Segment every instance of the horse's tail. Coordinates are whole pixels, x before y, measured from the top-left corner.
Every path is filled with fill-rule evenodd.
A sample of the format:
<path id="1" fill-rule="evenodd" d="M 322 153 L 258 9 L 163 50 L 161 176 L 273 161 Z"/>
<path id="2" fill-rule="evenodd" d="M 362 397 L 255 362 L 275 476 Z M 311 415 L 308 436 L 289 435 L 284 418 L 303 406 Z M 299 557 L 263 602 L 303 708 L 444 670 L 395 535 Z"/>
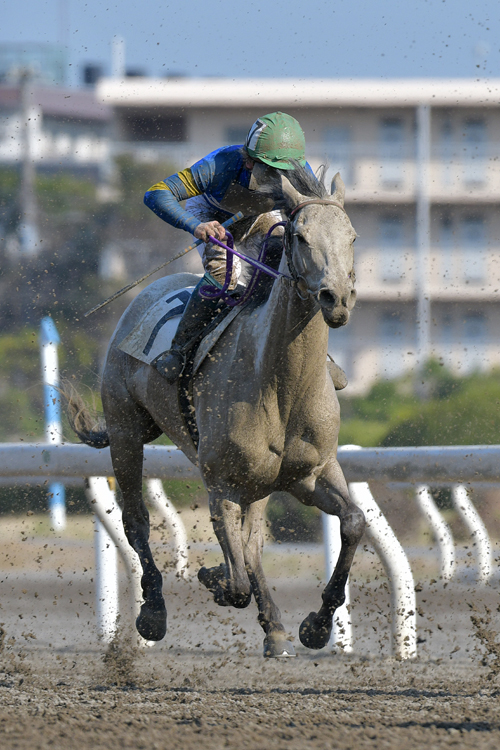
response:
<path id="1" fill-rule="evenodd" d="M 103 419 L 98 414 L 96 409 L 91 409 L 83 399 L 73 384 L 65 380 L 60 391 L 67 401 L 67 414 L 70 425 L 73 430 L 82 442 L 91 447 L 98 449 L 109 447 L 109 437 Z"/>

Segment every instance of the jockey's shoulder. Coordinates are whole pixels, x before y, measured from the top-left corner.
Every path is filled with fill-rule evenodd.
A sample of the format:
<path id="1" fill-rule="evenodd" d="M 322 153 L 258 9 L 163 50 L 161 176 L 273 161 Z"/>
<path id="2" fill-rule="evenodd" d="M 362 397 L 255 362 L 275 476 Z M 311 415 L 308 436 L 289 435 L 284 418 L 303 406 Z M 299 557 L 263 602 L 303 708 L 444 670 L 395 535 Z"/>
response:
<path id="1" fill-rule="evenodd" d="M 242 151 L 243 145 L 229 145 L 220 147 L 211 152 L 197 162 L 198 165 L 204 162 L 222 163 L 226 162 L 233 165 L 239 165 L 243 164 L 244 159 Z"/>

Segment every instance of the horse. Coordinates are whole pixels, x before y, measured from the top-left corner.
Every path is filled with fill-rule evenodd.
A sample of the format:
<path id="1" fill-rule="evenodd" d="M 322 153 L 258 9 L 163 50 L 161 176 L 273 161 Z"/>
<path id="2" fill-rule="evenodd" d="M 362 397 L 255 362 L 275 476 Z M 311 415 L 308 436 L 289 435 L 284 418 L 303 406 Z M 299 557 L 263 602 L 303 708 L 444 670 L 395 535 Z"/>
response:
<path id="1" fill-rule="evenodd" d="M 199 581 L 209 589 L 218 605 L 245 608 L 255 596 L 259 623 L 264 631 L 264 657 L 296 656 L 265 578 L 261 562 L 265 506 L 272 491 L 286 491 L 302 503 L 340 517 L 341 549 L 337 565 L 323 592 L 321 607 L 306 617 L 298 629 L 301 643 L 309 649 L 321 649 L 329 642 L 335 610 L 345 602 L 345 587 L 356 548 L 364 530 L 364 514 L 350 499 L 345 479 L 336 457 L 341 414 L 336 393 L 327 369 L 328 330 L 346 325 L 356 300 L 353 245 L 356 235 L 344 207 L 345 187 L 338 173 L 332 182 L 330 194 L 321 180 L 297 165 L 293 173 L 294 184 L 282 173 L 279 178 L 286 223 L 284 234 L 279 239 L 279 278 L 270 282 L 267 294 L 240 310 L 194 376 L 192 410 L 200 437 L 197 451 L 180 409 L 176 384 L 171 385 L 151 366 L 135 359 L 118 348 L 121 341 L 134 329 L 144 312 L 163 295 L 195 284 L 200 277 L 185 273 L 167 276 L 151 284 L 132 301 L 119 322 L 108 348 L 102 379 L 102 400 L 107 429 L 97 430 L 83 420 L 73 426 L 82 441 L 97 448 L 110 445 L 113 468 L 123 499 L 123 523 L 127 539 L 141 560 L 143 602 L 135 624 L 140 635 L 148 641 L 160 641 L 166 634 L 167 612 L 162 592 L 162 576 L 155 563 L 149 544 L 149 515 L 142 496 L 143 446 L 165 433 L 199 469 L 208 495 L 211 520 L 224 557 L 222 565 L 198 570 Z"/>

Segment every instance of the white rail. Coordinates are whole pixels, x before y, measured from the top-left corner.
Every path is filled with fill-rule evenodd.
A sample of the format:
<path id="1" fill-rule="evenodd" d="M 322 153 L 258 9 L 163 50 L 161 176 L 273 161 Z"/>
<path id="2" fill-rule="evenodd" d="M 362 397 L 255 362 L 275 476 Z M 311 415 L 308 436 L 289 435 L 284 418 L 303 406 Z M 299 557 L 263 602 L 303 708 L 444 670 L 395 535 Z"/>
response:
<path id="1" fill-rule="evenodd" d="M 116 563 L 116 558 L 113 566 L 105 564 L 111 555 L 108 550 L 108 543 L 112 543 L 118 551 L 125 565 L 130 583 L 130 591 L 131 605 L 134 618 L 138 615 L 142 600 L 141 577 L 141 566 L 138 556 L 129 544 L 123 529 L 122 516 L 121 510 L 116 501 L 115 492 L 111 489 L 107 477 L 89 477 L 87 493 L 89 500 L 96 515 L 106 533 L 101 535 L 100 543 L 96 551 L 96 576 L 98 580 L 96 587 L 96 595 L 98 599 L 97 616 L 97 626 L 98 632 L 105 642 L 110 642 L 116 634 L 118 611 L 118 603 L 114 597 L 108 601 L 104 595 L 104 601 L 100 601 L 101 594 L 107 591 L 116 592 L 118 598 L 118 582 Z M 137 641 L 140 645 L 147 643 L 137 634 Z"/>
<path id="2" fill-rule="evenodd" d="M 466 487 L 462 485 L 458 485 L 453 488 L 452 495 L 455 507 L 469 531 L 477 548 L 478 564 L 478 579 L 481 584 L 485 584 L 490 578 L 492 574 L 492 554 L 491 545 L 485 525 L 471 501 Z"/>
<path id="3" fill-rule="evenodd" d="M 372 496 L 368 483 L 351 483 L 349 487 L 352 499 L 357 506 L 364 512 L 366 520 L 366 533 L 377 553 L 387 573 L 391 595 L 391 618 L 392 646 L 396 657 L 404 660 L 416 657 L 417 649 L 416 616 L 416 598 L 412 572 L 406 555 L 389 524 Z"/>
<path id="4" fill-rule="evenodd" d="M 119 613 L 119 586 L 118 569 L 117 548 L 96 513 L 94 517 L 95 529 L 94 543 L 95 559 L 95 579 L 96 615 L 97 632 L 106 644 L 111 642 L 117 633 Z"/>
<path id="5" fill-rule="evenodd" d="M 460 446 L 405 448 L 362 448 L 353 452 L 344 447 L 339 448 L 338 458 L 348 482 L 376 480 L 383 482 L 397 481 L 426 483 L 457 482 L 475 479 L 484 482 L 500 482 L 500 445 L 492 446 Z M 0 476 L 56 476 L 60 477 L 97 476 L 112 476 L 112 468 L 109 448 L 98 450 L 79 444 L 52 445 L 39 443 L 0 443 Z M 198 470 L 177 448 L 169 446 L 145 446 L 144 476 L 154 478 L 191 478 L 200 476 Z"/>
<path id="6" fill-rule="evenodd" d="M 448 581 L 452 578 L 455 568 L 455 551 L 453 538 L 449 527 L 442 517 L 433 498 L 428 486 L 424 485 L 419 485 L 416 489 L 415 496 L 419 506 L 429 523 L 433 532 L 439 548 L 440 558 L 440 568 L 441 576 L 444 581 Z"/>
<path id="7" fill-rule="evenodd" d="M 185 528 L 175 508 L 165 493 L 160 479 L 149 479 L 146 484 L 149 498 L 156 510 L 160 513 L 172 532 L 176 553 L 176 573 L 180 578 L 188 579 L 188 542 Z"/>
<path id="8" fill-rule="evenodd" d="M 345 589 L 345 603 L 335 611 L 333 627 L 330 645 L 335 650 L 339 649 L 345 653 L 351 653 L 353 649 L 352 623 L 350 613 L 350 586 L 348 579 Z M 322 513 L 323 535 L 323 540 L 325 556 L 325 571 L 326 581 L 328 582 L 334 571 L 340 553 L 341 545 L 340 522 L 338 517 Z"/>

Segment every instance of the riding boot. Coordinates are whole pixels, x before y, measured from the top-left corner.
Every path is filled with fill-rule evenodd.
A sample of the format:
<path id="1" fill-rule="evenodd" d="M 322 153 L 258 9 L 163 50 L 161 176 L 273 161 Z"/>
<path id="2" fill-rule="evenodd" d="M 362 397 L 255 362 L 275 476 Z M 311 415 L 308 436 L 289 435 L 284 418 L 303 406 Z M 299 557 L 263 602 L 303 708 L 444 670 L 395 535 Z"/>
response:
<path id="1" fill-rule="evenodd" d="M 156 369 L 169 383 L 173 384 L 181 374 L 185 365 L 186 351 L 190 344 L 195 342 L 216 315 L 220 302 L 218 298 L 214 300 L 203 298 L 199 292 L 200 286 L 209 284 L 216 285 L 210 277 L 204 276 L 194 289 L 181 319 L 169 350 L 161 354 L 151 363 Z"/>
<path id="2" fill-rule="evenodd" d="M 337 391 L 344 389 L 348 385 L 348 381 L 347 377 L 345 373 L 340 366 L 332 360 L 327 360 L 327 368 L 335 388 Z"/>

